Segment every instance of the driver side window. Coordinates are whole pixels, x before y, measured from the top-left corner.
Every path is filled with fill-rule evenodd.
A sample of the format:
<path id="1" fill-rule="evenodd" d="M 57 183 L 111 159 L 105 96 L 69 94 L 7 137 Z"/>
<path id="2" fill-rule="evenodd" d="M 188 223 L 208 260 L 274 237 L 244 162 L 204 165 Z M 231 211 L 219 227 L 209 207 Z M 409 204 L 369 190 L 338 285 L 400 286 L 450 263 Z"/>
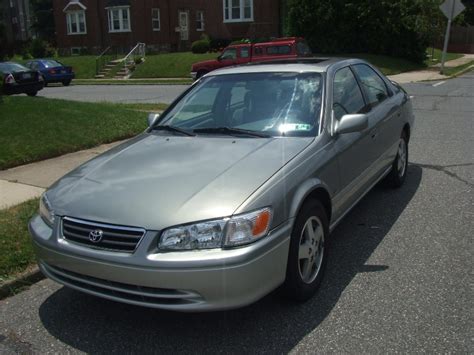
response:
<path id="1" fill-rule="evenodd" d="M 235 60 L 237 57 L 237 49 L 235 48 L 231 48 L 226 50 L 225 50 L 221 57 L 221 59 L 226 60 Z"/>
<path id="2" fill-rule="evenodd" d="M 333 109 L 335 118 L 338 120 L 346 114 L 353 114 L 362 113 L 366 105 L 360 88 L 354 75 L 349 67 L 345 67 L 336 72 L 333 85 Z"/>

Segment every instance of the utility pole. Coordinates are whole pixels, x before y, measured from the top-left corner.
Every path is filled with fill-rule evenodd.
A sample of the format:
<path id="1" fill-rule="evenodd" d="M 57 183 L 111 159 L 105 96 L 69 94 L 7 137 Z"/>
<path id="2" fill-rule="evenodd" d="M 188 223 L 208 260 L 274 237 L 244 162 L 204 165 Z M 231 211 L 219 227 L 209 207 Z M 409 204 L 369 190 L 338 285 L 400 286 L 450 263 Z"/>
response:
<path id="1" fill-rule="evenodd" d="M 443 74 L 444 70 L 445 63 L 451 28 L 452 20 L 460 14 L 465 8 L 460 0 L 446 0 L 440 7 L 441 10 L 448 19 L 447 27 L 446 31 L 444 44 L 443 49 L 441 66 L 440 73 Z"/>

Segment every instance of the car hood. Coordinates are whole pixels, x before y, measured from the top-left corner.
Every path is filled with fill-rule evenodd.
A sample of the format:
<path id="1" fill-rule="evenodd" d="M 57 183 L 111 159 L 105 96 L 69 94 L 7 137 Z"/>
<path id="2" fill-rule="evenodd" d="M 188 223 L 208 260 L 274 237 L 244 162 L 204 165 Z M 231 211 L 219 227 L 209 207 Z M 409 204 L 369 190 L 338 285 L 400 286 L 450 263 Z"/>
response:
<path id="1" fill-rule="evenodd" d="M 140 227 L 151 230 L 160 230 L 169 226 L 231 215 L 254 191 L 311 142 L 313 138 L 239 138 L 199 136 L 193 137 L 169 136 L 152 133 L 141 135 L 97 157 L 74 170 L 56 182 L 47 192 L 47 196 L 56 214 L 60 216 L 69 216 L 99 222 Z"/>
<path id="2" fill-rule="evenodd" d="M 219 61 L 215 59 L 211 59 L 211 60 L 202 61 L 194 64 L 192 66 L 193 70 L 194 68 L 198 69 L 204 67 L 211 66 L 215 66 L 213 65 L 219 64 Z"/>

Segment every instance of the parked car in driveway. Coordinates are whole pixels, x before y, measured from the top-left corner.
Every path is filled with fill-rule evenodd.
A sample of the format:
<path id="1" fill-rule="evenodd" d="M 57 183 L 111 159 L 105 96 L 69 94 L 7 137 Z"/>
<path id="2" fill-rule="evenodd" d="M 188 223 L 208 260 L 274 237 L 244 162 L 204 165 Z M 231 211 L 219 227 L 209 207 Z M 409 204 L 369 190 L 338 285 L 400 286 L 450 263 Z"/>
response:
<path id="1" fill-rule="evenodd" d="M 225 48 L 222 53 L 217 59 L 204 61 L 193 64 L 191 70 L 191 78 L 196 79 L 214 70 L 221 68 L 253 62 L 259 62 L 271 60 L 303 57 L 307 57 L 311 55 L 311 50 L 303 38 L 293 37 L 286 37 L 272 40 L 273 41 L 252 44 L 248 43 L 231 45 Z"/>
<path id="2" fill-rule="evenodd" d="M 2 80 L 2 92 L 6 95 L 21 94 L 23 93 L 29 96 L 36 96 L 38 91 L 42 90 L 44 86 L 44 81 L 41 75 L 38 71 L 27 68 L 20 64 L 12 62 L 0 62 L 0 72 Z"/>
<path id="3" fill-rule="evenodd" d="M 219 310 L 240 307 L 256 301 L 280 286 L 290 298 L 302 301 L 309 299 L 320 286 L 326 265 L 330 233 L 350 209 L 379 181 L 384 178 L 391 186 L 400 187 L 408 174 L 408 146 L 414 121 L 410 98 L 398 85 L 390 81 L 370 64 L 358 59 L 309 59 L 273 62 L 217 70 L 201 78 L 184 93 L 161 115 L 149 115 L 149 127 L 144 133 L 88 162 L 66 175 L 46 191 L 40 200 L 39 214 L 30 221 L 29 228 L 41 270 L 48 277 L 64 285 L 94 295 L 131 304 L 180 311 Z"/>
<path id="4" fill-rule="evenodd" d="M 56 60 L 50 59 L 36 59 L 29 61 L 25 64 L 29 69 L 40 71 L 44 79 L 46 85 L 50 83 L 61 83 L 65 86 L 69 86 L 71 82 L 75 75 L 71 66 L 65 66 L 60 62 Z"/>

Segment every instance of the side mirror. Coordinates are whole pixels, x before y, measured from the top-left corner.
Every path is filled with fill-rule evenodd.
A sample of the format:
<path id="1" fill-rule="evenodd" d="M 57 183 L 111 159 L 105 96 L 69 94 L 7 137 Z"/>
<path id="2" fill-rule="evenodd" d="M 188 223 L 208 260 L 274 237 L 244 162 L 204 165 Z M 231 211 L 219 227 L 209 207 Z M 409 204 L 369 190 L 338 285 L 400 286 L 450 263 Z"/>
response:
<path id="1" fill-rule="evenodd" d="M 160 116 L 160 114 L 156 113 L 151 113 L 148 115 L 147 124 L 148 122 L 148 127 L 152 127 L 156 122 Z"/>
<path id="2" fill-rule="evenodd" d="M 365 114 L 346 114 L 337 123 L 335 132 L 338 134 L 343 134 L 363 131 L 363 130 L 367 129 L 368 125 L 368 116 Z"/>

